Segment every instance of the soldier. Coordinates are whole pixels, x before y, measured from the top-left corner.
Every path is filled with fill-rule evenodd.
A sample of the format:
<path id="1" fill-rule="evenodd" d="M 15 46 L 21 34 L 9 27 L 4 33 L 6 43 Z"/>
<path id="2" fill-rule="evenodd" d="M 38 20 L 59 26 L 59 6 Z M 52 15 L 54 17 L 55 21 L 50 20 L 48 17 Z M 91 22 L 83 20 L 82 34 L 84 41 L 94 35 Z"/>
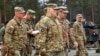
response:
<path id="1" fill-rule="evenodd" d="M 3 48 L 0 48 L 0 49 L 2 52 L 2 56 L 5 56 L 7 52 L 7 49 L 5 45 L 3 44 L 4 40 L 4 36 L 5 28 L 5 24 L 0 30 L 0 39 L 1 37 L 0 41 L 0 45 L 3 45 Z"/>
<path id="2" fill-rule="evenodd" d="M 83 28 L 83 23 L 82 25 L 83 19 L 83 15 L 81 14 L 77 14 L 76 17 L 76 23 L 75 21 L 73 25 L 75 37 L 78 43 L 78 51 L 76 52 L 76 56 L 88 56 L 88 53 L 85 45 L 87 41 L 86 39 L 85 32 Z"/>
<path id="3" fill-rule="evenodd" d="M 22 19 L 23 27 L 24 25 L 27 31 L 27 33 L 31 34 L 32 36 L 33 27 L 32 20 L 35 19 L 36 19 L 35 12 L 35 11 L 31 9 L 28 9 L 27 13 L 26 11 L 26 16 L 25 14 L 23 21 Z M 34 34 L 33 33 L 33 35 L 34 35 Z"/>
<path id="4" fill-rule="evenodd" d="M 30 56 L 32 53 L 32 48 L 31 50 L 32 46 L 34 46 L 33 41 L 34 43 L 34 35 L 35 35 L 37 34 L 32 34 L 33 29 L 34 31 L 33 27 L 32 20 L 36 18 L 35 15 L 36 12 L 34 10 L 30 9 L 27 10 L 29 11 L 27 11 L 25 16 L 24 17 L 23 21 L 22 22 L 24 27 L 27 31 L 28 34 L 29 44 L 26 45 L 26 48 L 28 52 L 27 52 Z"/>
<path id="5" fill-rule="evenodd" d="M 47 4 L 47 11 L 46 16 L 42 18 L 39 22 L 40 23 L 38 27 L 40 28 L 38 28 L 40 32 L 39 35 L 38 34 L 35 38 L 35 42 L 36 46 L 35 44 L 37 50 L 38 50 L 41 55 L 42 56 L 65 56 L 64 49 L 64 45 L 62 35 L 62 28 L 59 21 L 58 21 L 57 17 L 57 13 L 56 8 L 57 10 L 57 4 L 56 4 L 51 3 Z"/>
<path id="6" fill-rule="evenodd" d="M 65 44 L 64 48 L 66 55 L 67 56 L 68 56 L 68 51 L 67 50 L 69 46 L 69 39 L 71 39 L 71 40 L 75 46 L 76 48 L 78 46 L 77 42 L 76 42 L 74 37 L 69 37 L 70 33 L 69 35 L 70 32 L 69 29 L 70 31 L 69 27 L 69 23 L 70 22 L 66 21 L 66 18 L 68 11 L 67 7 L 63 6 L 59 6 L 58 17 L 59 22 L 60 21 L 62 29 L 62 33 L 64 41 L 64 46 Z"/>
<path id="7" fill-rule="evenodd" d="M 8 48 L 7 55 L 8 56 L 25 56 L 23 50 L 24 52 L 25 47 L 26 49 L 26 44 L 28 44 L 27 32 L 25 28 L 24 28 L 22 23 L 21 22 L 25 14 L 25 9 L 24 11 L 23 7 L 16 7 L 14 8 L 15 12 L 15 16 L 10 20 L 6 26 L 4 38 L 4 41 Z"/>
<path id="8" fill-rule="evenodd" d="M 4 39 L 3 37 L 4 37 L 5 28 L 5 24 L 1 29 L 0 27 L 0 45 L 1 45 Z"/>
<path id="9" fill-rule="evenodd" d="M 0 34 L 2 39 L 0 43 L 3 47 L 2 49 L 1 47 L 2 56 L 5 56 L 7 52 L 7 48 L 8 49 L 6 45 L 4 43 L 4 37 L 6 25 L 8 22 L 9 21 L 5 22 L 4 26 L 0 29 Z"/>

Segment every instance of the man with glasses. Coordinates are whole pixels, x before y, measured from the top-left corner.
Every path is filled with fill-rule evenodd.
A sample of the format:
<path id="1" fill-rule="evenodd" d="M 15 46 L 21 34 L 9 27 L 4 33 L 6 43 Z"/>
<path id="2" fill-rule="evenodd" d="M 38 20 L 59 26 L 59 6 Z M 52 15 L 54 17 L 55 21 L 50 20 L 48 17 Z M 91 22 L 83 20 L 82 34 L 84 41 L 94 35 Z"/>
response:
<path id="1" fill-rule="evenodd" d="M 24 52 L 23 51 L 26 46 L 26 45 L 28 42 L 27 33 L 25 28 L 24 30 L 23 24 L 21 22 L 25 14 L 25 11 L 23 7 L 15 7 L 14 10 L 15 12 L 15 16 L 10 20 L 6 26 L 4 38 L 4 42 L 7 46 L 8 48 L 7 52 L 7 56 L 24 56 Z"/>
<path id="2" fill-rule="evenodd" d="M 77 14 L 76 17 L 76 22 L 74 22 L 73 27 L 76 41 L 78 42 L 78 49 L 76 53 L 76 56 L 88 56 L 88 53 L 86 47 L 86 42 L 87 42 L 84 29 L 83 26 L 82 22 L 83 24 L 83 15 L 81 14 Z"/>
<path id="3" fill-rule="evenodd" d="M 69 29 L 70 31 L 69 22 L 66 21 L 67 13 L 69 12 L 67 7 L 63 6 L 59 6 L 58 9 L 59 9 L 58 12 L 58 20 L 60 21 L 62 29 L 62 33 L 64 41 L 64 46 L 65 44 L 64 48 L 66 55 L 67 56 L 68 56 L 68 51 L 67 51 L 69 46 L 69 42 L 73 42 L 75 48 L 76 47 L 78 46 L 77 42 L 76 42 L 74 37 L 69 37 L 70 33 Z M 71 40 L 72 41 L 69 40 L 70 38 Z"/>
<path id="4" fill-rule="evenodd" d="M 38 27 L 39 32 L 40 30 L 39 36 L 38 34 L 35 38 L 35 44 L 37 45 L 35 45 L 37 50 L 39 50 L 39 52 L 41 55 L 42 56 L 65 56 L 64 49 L 64 45 L 62 35 L 62 28 L 59 21 L 58 22 L 57 15 L 57 4 L 52 3 L 48 3 L 50 4 L 47 4 L 47 11 L 45 17 L 44 17 L 38 22 L 40 23 Z"/>

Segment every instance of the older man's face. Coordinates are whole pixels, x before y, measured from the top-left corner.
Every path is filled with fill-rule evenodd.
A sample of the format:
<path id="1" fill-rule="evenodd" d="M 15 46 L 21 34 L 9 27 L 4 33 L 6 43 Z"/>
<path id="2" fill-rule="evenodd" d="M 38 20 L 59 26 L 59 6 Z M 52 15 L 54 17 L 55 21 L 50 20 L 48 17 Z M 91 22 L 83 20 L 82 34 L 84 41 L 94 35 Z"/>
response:
<path id="1" fill-rule="evenodd" d="M 15 12 L 15 14 L 19 19 L 23 19 L 23 18 L 25 14 L 26 13 Z"/>
<path id="2" fill-rule="evenodd" d="M 57 10 L 53 9 L 54 8 L 49 8 L 49 11 L 51 15 L 57 17 Z"/>
<path id="3" fill-rule="evenodd" d="M 59 13 L 58 13 L 61 18 L 62 19 L 66 19 L 67 13 L 62 12 L 64 11 L 59 11 Z"/>
<path id="4" fill-rule="evenodd" d="M 63 12 L 63 18 L 66 19 L 67 15 L 67 13 Z"/>

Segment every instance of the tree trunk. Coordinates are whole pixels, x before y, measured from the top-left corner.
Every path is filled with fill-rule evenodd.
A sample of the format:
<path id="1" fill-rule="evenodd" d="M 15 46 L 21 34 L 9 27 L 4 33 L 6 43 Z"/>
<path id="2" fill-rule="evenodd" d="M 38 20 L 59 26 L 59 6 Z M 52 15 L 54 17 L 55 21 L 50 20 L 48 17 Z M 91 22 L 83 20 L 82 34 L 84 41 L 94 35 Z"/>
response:
<path id="1" fill-rule="evenodd" d="M 4 21 L 6 22 L 7 21 L 6 18 L 6 0 L 4 0 Z"/>
<path id="2" fill-rule="evenodd" d="M 93 23 L 95 23 L 94 18 L 94 7 L 93 0 L 91 1 L 92 3 L 91 2 L 92 6 L 92 19 Z"/>
<path id="3" fill-rule="evenodd" d="M 1 13 L 1 9 L 0 12 L 0 23 L 2 23 Z"/>
<path id="4" fill-rule="evenodd" d="M 84 15 L 83 3 L 83 0 L 80 0 L 81 6 L 82 14 Z"/>

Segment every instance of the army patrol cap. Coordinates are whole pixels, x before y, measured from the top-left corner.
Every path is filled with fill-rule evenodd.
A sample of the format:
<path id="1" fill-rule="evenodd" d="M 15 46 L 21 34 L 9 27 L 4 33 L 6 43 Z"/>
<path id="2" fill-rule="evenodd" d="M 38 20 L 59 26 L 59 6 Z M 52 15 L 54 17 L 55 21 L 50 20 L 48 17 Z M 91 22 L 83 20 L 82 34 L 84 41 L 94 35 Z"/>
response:
<path id="1" fill-rule="evenodd" d="M 60 6 L 58 7 L 59 11 L 61 11 L 65 13 L 69 13 L 68 8 L 64 6 Z"/>
<path id="2" fill-rule="evenodd" d="M 44 8 L 43 10 L 44 14 L 47 10 L 47 8 Z"/>
<path id="3" fill-rule="evenodd" d="M 24 13 L 25 13 L 25 11 L 23 7 L 15 7 L 14 10 L 15 12 Z"/>
<path id="4" fill-rule="evenodd" d="M 45 11 L 48 9 L 46 8 L 42 9 Z"/>
<path id="5" fill-rule="evenodd" d="M 53 3 L 50 3 L 46 4 L 47 9 L 49 7 L 54 9 L 58 9 L 57 4 Z"/>
<path id="6" fill-rule="evenodd" d="M 36 12 L 34 10 L 30 9 L 28 9 L 26 14 L 28 14 L 32 16 L 32 18 L 36 19 L 34 18 L 36 18 L 35 14 Z"/>
<path id="7" fill-rule="evenodd" d="M 78 14 L 75 16 L 79 18 L 82 17 L 84 16 L 81 14 Z"/>

